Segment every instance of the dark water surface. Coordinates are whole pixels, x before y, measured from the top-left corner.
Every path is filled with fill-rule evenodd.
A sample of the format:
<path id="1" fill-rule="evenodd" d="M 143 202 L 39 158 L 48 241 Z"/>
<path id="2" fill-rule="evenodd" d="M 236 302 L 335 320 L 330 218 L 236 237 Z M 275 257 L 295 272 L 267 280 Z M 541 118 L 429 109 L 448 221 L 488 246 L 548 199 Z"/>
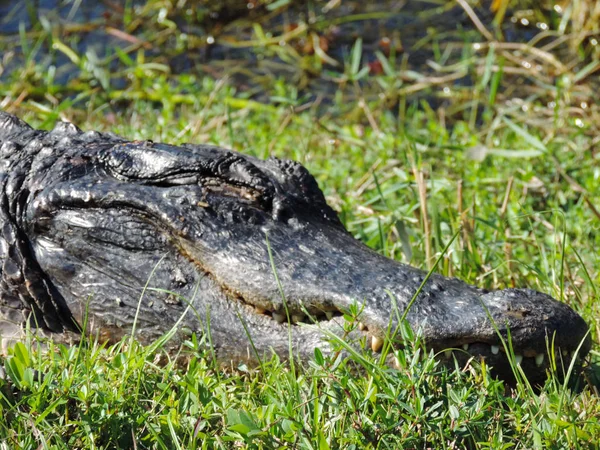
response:
<path id="1" fill-rule="evenodd" d="M 26 1 L 22 0 L 0 0 L 0 34 L 13 34 L 19 32 L 19 27 L 23 26 L 25 30 L 30 30 L 33 22 L 38 23 L 40 17 L 45 17 L 50 21 L 72 21 L 80 23 L 85 23 L 101 17 L 109 8 L 101 1 L 66 2 L 65 1 L 49 0 Z"/>
<path id="2" fill-rule="evenodd" d="M 173 74 L 209 75 L 213 77 L 231 76 L 238 89 L 255 92 L 257 97 L 279 77 L 296 86 L 310 97 L 331 97 L 340 87 L 340 79 L 347 75 L 353 47 L 359 37 L 362 42 L 361 68 L 366 67 L 373 74 L 382 74 L 381 56 L 387 57 L 394 68 L 402 67 L 410 79 L 411 73 L 423 76 L 436 73 L 433 62 L 448 66 L 466 59 L 464 43 L 485 41 L 458 3 L 439 0 L 421 0 L 361 2 L 355 1 L 293 1 L 272 11 L 258 0 L 211 2 L 187 2 L 182 9 L 161 14 L 156 2 L 73 0 L 0 0 L 0 83 L 15 77 L 33 59 L 41 70 L 47 71 L 54 87 L 66 86 L 82 77 L 82 62 L 73 61 L 73 55 L 85 58 L 87 71 L 92 73 L 90 83 L 113 89 L 125 88 L 128 84 L 121 74 L 126 65 L 114 49 L 120 49 L 134 61 L 141 50 L 149 61 L 158 61 Z M 527 27 L 521 27 L 518 22 L 507 20 L 503 30 L 505 40 L 525 42 L 540 31 L 534 21 Z M 493 17 L 489 4 L 476 9 L 477 16 L 490 30 Z M 458 87 L 472 85 L 472 76 L 467 74 L 449 80 L 448 85 Z M 289 38 L 301 26 L 309 31 Z M 324 57 L 314 57 L 315 47 L 321 50 Z M 261 44 L 260 32 L 268 42 Z M 448 42 L 457 42 L 456 47 L 447 46 Z"/>

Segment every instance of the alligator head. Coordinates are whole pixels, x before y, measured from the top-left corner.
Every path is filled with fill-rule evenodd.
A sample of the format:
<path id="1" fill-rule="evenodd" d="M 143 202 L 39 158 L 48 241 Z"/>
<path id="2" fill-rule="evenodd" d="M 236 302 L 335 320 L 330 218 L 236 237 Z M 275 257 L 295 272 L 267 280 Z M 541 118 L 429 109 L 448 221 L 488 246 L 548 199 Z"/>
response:
<path id="1" fill-rule="evenodd" d="M 578 356 L 586 355 L 590 347 L 587 324 L 572 309 L 541 293 L 521 288 L 490 292 L 435 274 L 425 281 L 425 272 L 381 256 L 350 236 L 327 203 L 314 178 L 298 163 L 271 158 L 264 161 L 212 146 L 185 145 L 180 147 L 144 141 L 129 142 L 115 135 L 82 131 L 70 124 L 60 122 L 52 132 L 36 131 L 14 116 L 0 112 L 0 310 L 4 316 L 3 335 L 20 330 L 27 319 L 30 325 L 53 333 L 79 332 L 85 322 L 88 331 L 113 341 L 130 332 L 136 320 L 136 336 L 144 342 L 158 337 L 179 322 L 181 332 L 205 332 L 210 324 L 211 341 L 220 360 L 250 360 L 273 351 L 287 356 L 290 336 L 295 354 L 310 358 L 316 346 L 328 350 L 324 335 L 341 332 L 342 313 L 359 304 L 361 325 L 352 334 L 365 337 L 377 352 L 387 332 L 396 328 L 403 313 L 413 329 L 419 328 L 429 347 L 439 351 L 457 347 L 457 358 L 484 357 L 500 376 L 511 377 L 498 333 L 512 336 L 512 345 L 525 373 L 533 380 L 543 381 L 548 363 L 548 342 L 552 343 L 559 360 L 569 364 L 574 350 L 583 342 Z M 421 285 L 422 289 L 407 312 L 408 305 Z"/>

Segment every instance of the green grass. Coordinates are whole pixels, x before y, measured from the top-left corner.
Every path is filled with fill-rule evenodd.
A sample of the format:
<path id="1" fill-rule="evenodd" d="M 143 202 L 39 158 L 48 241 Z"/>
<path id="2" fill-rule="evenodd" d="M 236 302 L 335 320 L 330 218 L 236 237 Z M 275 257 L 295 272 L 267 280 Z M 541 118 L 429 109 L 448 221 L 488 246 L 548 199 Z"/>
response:
<path id="1" fill-rule="evenodd" d="M 428 270 L 440 259 L 436 271 L 486 288 L 531 287 L 568 303 L 590 323 L 592 339 L 598 341 L 600 309 L 596 291 L 600 278 L 600 171 L 598 163 L 600 116 L 594 95 L 598 52 L 586 36 L 571 33 L 569 18 L 582 17 L 569 10 L 563 29 L 560 17 L 553 19 L 550 41 L 570 36 L 568 53 L 547 51 L 548 41 L 513 48 L 501 39 L 491 47 L 476 33 L 432 35 L 417 44 L 431 49 L 434 73 L 408 68 L 400 55 L 373 54 L 383 71 L 371 74 L 359 40 L 339 68 L 324 67 L 318 56 L 290 50 L 298 36 L 281 29 L 266 30 L 263 18 L 239 19 L 252 35 L 250 50 L 267 59 L 276 54 L 280 64 L 334 84 L 324 101 L 298 80 L 249 72 L 250 89 L 233 82 L 239 68 L 217 63 L 217 77 L 207 76 L 208 66 L 199 64 L 195 73 L 174 73 L 167 63 L 168 58 L 205 46 L 192 35 L 183 48 L 181 31 L 158 19 L 162 8 L 174 13 L 167 2 L 151 1 L 136 15 L 123 11 L 123 29 L 136 37 L 161 37 L 154 54 L 133 46 L 98 59 L 74 52 L 74 43 L 43 23 L 17 37 L 26 58 L 21 71 L 0 77 L 0 106 L 43 128 L 51 127 L 59 118 L 70 119 L 82 128 L 116 132 L 129 138 L 171 142 L 209 142 L 264 158 L 270 155 L 298 160 L 310 169 L 350 232 L 384 255 Z M 4 360 L 5 380 L 0 380 L 0 448 L 425 448 L 597 448 L 600 437 L 596 343 L 576 392 L 552 376 L 538 394 L 521 383 L 514 390 L 491 378 L 485 364 L 447 370 L 439 365 L 416 336 L 411 347 L 396 353 L 403 369 L 397 371 L 380 364 L 378 355 L 357 352 L 348 359 L 330 359 L 320 354 L 293 367 L 274 358 L 259 368 L 217 366 L 201 341 L 186 342 L 189 361 L 181 363 L 167 357 L 159 345 L 147 348 L 127 342 L 109 348 L 90 341 L 71 348 L 53 344 L 43 353 L 28 343 L 16 345 Z M 45 52 L 67 54 L 74 65 L 72 79 L 67 84 L 56 84 L 46 62 L 34 57 Z M 324 35 L 333 20 L 318 14 L 316 24 L 300 30 L 302 38 Z M 5 63 L 15 39 L 0 37 Z M 469 85 L 453 84 L 452 80 L 465 72 L 471 77 Z M 287 47 L 278 46 L 282 36 L 290 41 Z"/>

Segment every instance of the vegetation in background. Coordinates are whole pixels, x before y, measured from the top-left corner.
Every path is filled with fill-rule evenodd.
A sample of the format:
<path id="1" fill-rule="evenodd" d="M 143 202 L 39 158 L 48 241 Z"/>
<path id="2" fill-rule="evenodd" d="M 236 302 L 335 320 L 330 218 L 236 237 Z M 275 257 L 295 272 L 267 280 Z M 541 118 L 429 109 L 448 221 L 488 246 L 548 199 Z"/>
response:
<path id="1" fill-rule="evenodd" d="M 490 289 L 527 285 L 567 302 L 588 321 L 594 341 L 599 342 L 600 218 L 600 110 L 596 101 L 600 64 L 597 3 L 578 0 L 556 3 L 494 1 L 482 5 L 464 0 L 420 2 L 410 16 L 403 9 L 360 9 L 352 2 L 251 1 L 239 10 L 225 3 L 152 0 L 143 4 L 114 5 L 88 22 L 77 21 L 82 2 L 66 2 L 43 14 L 27 3 L 26 24 L 0 35 L 0 107 L 46 129 L 62 118 L 86 129 L 109 130 L 128 137 L 171 142 L 210 142 L 261 157 L 272 155 L 298 160 L 309 167 L 351 233 L 388 257 L 428 269 L 439 259 L 438 271 Z M 521 383 L 513 390 L 490 378 L 485 365 L 441 369 L 416 336 L 412 347 L 396 351 L 402 368 L 392 371 L 367 351 L 345 360 L 316 355 L 296 372 L 274 358 L 260 369 L 218 366 L 195 338 L 186 344 L 188 360 L 183 369 L 156 347 L 144 348 L 128 341 L 110 348 L 90 341 L 72 348 L 50 345 L 48 352 L 38 352 L 29 343 L 16 345 L 3 361 L 4 375 L 0 381 L 0 448 L 477 448 L 597 448 L 600 435 L 595 346 L 577 391 L 564 386 L 555 376 L 538 393 Z M 90 44 L 101 38 L 109 44 L 99 48 Z M 442 252 L 457 231 L 459 236 Z M 0 25 L 12 23 L 8 14 Z"/>

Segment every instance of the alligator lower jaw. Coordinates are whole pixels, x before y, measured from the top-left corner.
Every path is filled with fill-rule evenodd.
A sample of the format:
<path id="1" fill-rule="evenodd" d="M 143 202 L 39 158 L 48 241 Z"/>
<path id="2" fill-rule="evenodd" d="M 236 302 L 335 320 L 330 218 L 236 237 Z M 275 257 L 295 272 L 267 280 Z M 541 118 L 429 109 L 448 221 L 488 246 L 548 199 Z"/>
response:
<path id="1" fill-rule="evenodd" d="M 438 360 L 444 365 L 452 367 L 457 361 L 462 368 L 472 361 L 481 362 L 490 367 L 492 375 L 504 380 L 511 384 L 515 383 L 515 373 L 518 365 L 531 384 L 540 385 L 545 382 L 549 370 L 554 370 L 560 378 L 564 378 L 574 357 L 576 368 L 580 367 L 582 360 L 579 356 L 587 354 L 589 347 L 589 337 L 583 344 L 580 353 L 570 346 L 562 348 L 548 336 L 547 341 L 535 346 L 536 351 L 529 344 L 522 345 L 512 342 L 490 339 L 485 342 L 465 338 L 440 342 L 428 339 L 425 332 L 422 339 L 427 350 L 433 350 Z M 278 331 L 272 338 L 287 340 L 289 327 L 298 342 L 324 343 L 322 349 L 328 348 L 326 341 L 333 334 L 340 336 L 345 335 L 345 339 L 355 348 L 364 348 L 376 353 L 387 352 L 386 365 L 401 370 L 394 352 L 413 344 L 403 342 L 399 335 L 386 339 L 386 330 L 376 327 L 371 327 L 359 322 L 349 327 L 343 316 L 344 312 L 337 309 L 320 310 L 316 309 L 289 310 L 273 309 L 266 300 L 261 301 L 260 306 L 256 306 L 256 302 L 228 289 L 224 289 L 231 301 L 237 303 L 244 308 L 247 314 L 253 314 L 264 325 Z M 311 356 L 317 344 L 300 352 L 304 355 Z M 287 349 L 289 346 L 276 343 L 273 347 Z"/>
<path id="2" fill-rule="evenodd" d="M 484 360 L 486 365 L 493 367 L 493 373 L 501 378 L 509 380 L 513 378 L 513 368 L 519 365 L 525 374 L 533 380 L 539 381 L 545 378 L 547 369 L 554 367 L 566 373 L 574 357 L 578 366 L 580 361 L 579 356 L 575 350 L 556 349 L 552 352 L 549 348 L 546 352 L 535 352 L 530 349 L 524 350 L 517 348 L 510 349 L 508 340 L 503 344 L 489 344 L 481 342 L 474 342 L 453 346 L 441 346 L 425 341 L 425 348 L 433 350 L 438 360 L 447 365 L 452 365 L 455 360 L 464 365 L 473 360 L 480 362 Z M 366 342 L 373 352 L 380 353 L 387 344 L 393 356 L 393 349 L 403 349 L 405 344 L 397 341 L 390 343 L 379 337 L 367 335 Z M 388 359 L 388 364 L 400 369 L 397 358 Z"/>
<path id="3" fill-rule="evenodd" d="M 433 351 L 439 361 L 446 366 L 453 367 L 456 361 L 463 368 L 473 361 L 483 363 L 491 369 L 491 374 L 512 384 L 515 380 L 515 371 L 519 371 L 518 365 L 532 385 L 542 385 L 547 377 L 547 371 L 553 369 L 561 379 L 565 376 L 573 359 L 575 358 L 575 368 L 580 367 L 582 361 L 575 349 L 563 349 L 556 347 L 551 351 L 551 338 L 548 339 L 548 349 L 544 351 L 535 351 L 530 348 L 521 348 L 507 341 L 490 344 L 482 342 L 456 343 L 443 343 L 429 342 L 424 338 L 425 349 Z M 289 326 L 286 313 L 275 313 L 246 304 L 244 305 L 266 321 L 280 328 L 282 336 L 287 336 L 288 327 L 292 327 L 292 331 L 307 332 L 314 336 L 306 340 L 312 342 L 323 342 L 323 348 L 327 348 L 326 340 L 333 334 L 337 335 L 346 334 L 345 339 L 354 347 L 368 349 L 375 354 L 387 352 L 386 365 L 402 371 L 395 353 L 413 344 L 401 341 L 400 335 L 389 339 L 382 338 L 385 332 L 374 334 L 363 324 L 359 322 L 348 330 L 344 331 L 344 319 L 338 311 L 329 311 L 326 317 L 323 312 L 314 322 L 304 314 L 290 314 Z M 581 354 L 586 354 L 587 342 L 581 348 Z M 312 354 L 313 349 L 304 349 L 304 354 Z"/>

